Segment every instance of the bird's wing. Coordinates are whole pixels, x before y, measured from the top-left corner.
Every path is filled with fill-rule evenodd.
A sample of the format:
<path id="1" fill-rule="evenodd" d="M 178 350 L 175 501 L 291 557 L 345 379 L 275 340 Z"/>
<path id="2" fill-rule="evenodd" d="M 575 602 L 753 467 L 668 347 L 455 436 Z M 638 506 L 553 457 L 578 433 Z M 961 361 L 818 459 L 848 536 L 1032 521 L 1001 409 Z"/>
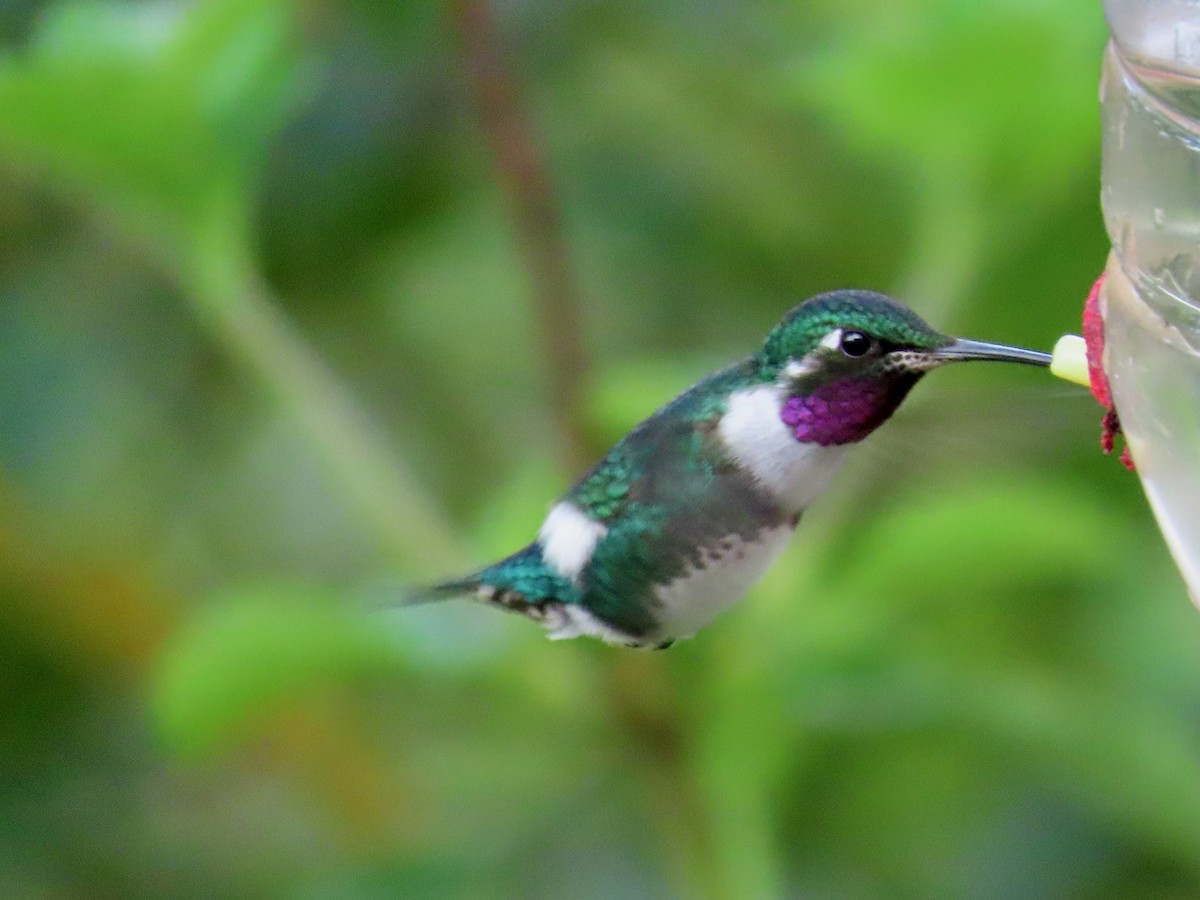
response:
<path id="1" fill-rule="evenodd" d="M 656 587 L 667 583 L 701 562 L 703 550 L 732 535 L 750 537 L 764 527 L 781 523 L 787 516 L 729 457 L 716 431 L 722 409 L 716 406 L 703 415 L 659 416 L 646 421 L 618 444 L 565 497 L 607 527 L 582 574 L 583 603 L 598 616 L 623 631 L 640 636 L 652 634 L 655 628 Z"/>

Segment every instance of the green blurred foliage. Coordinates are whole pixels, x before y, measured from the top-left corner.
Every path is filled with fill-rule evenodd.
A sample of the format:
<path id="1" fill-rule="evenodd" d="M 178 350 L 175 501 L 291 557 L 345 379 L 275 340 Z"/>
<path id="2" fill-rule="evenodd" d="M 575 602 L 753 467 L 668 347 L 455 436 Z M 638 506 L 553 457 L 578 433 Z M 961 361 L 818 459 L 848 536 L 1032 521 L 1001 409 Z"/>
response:
<path id="1" fill-rule="evenodd" d="M 796 544 L 743 605 L 668 654 L 636 654 L 585 642 L 547 643 L 534 625 L 465 603 L 360 614 L 406 580 L 422 581 L 520 546 L 566 481 L 527 269 L 464 76 L 454 21 L 442 5 L 216 0 L 188 3 L 7 3 L 0 14 L 0 892 L 11 897 L 1183 897 L 1200 895 L 1200 626 L 1133 477 L 1096 452 L 1098 411 L 1084 394 L 1031 372 L 981 366 L 933 375 L 806 518 Z M 1105 26 L 1092 0 L 862 0 L 800 4 L 521 1 L 494 5 L 503 42 L 552 173 L 583 297 L 591 424 L 611 440 L 703 372 L 749 349 L 788 307 L 814 291 L 855 284 L 894 292 L 955 333 L 1045 347 L 1076 324 L 1084 293 L 1107 251 L 1098 209 L 1096 84 Z"/>

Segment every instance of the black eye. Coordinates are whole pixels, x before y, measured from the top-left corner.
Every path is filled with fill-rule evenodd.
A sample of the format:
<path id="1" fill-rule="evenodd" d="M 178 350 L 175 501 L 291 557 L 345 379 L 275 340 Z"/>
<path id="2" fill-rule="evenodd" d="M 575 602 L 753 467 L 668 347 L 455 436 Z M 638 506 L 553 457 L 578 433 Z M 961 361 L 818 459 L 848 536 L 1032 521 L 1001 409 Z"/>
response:
<path id="1" fill-rule="evenodd" d="M 863 333 L 858 331 L 845 331 L 841 337 L 840 346 L 841 351 L 848 357 L 857 358 L 866 355 L 872 347 L 872 339 Z"/>

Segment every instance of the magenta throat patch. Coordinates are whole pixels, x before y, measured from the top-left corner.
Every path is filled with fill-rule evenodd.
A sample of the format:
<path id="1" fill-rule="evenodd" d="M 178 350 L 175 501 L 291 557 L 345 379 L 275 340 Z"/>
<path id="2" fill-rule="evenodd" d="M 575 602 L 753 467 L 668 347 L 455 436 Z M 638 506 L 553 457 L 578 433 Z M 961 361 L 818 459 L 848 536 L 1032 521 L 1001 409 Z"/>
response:
<path id="1" fill-rule="evenodd" d="M 893 380 L 865 378 L 838 380 L 822 385 L 810 394 L 789 397 L 782 408 L 781 420 L 791 428 L 797 441 L 827 446 L 857 442 L 863 439 L 888 419 L 902 401 L 916 379 Z"/>

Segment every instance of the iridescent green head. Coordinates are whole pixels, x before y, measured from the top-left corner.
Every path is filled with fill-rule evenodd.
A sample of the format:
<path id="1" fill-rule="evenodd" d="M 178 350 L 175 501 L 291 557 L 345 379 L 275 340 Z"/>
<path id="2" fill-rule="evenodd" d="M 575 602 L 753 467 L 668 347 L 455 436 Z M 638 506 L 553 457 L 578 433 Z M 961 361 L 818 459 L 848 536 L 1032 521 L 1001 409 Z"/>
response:
<path id="1" fill-rule="evenodd" d="M 817 295 L 798 305 L 771 331 L 757 357 L 759 378 L 782 384 L 788 396 L 782 416 L 800 441 L 839 445 L 860 440 L 889 417 L 919 378 L 927 371 L 951 361 L 992 360 L 1049 365 L 1049 355 L 1015 347 L 952 338 L 935 330 L 903 304 L 883 294 L 859 290 L 843 290 Z"/>
<path id="2" fill-rule="evenodd" d="M 907 373 L 918 375 L 949 361 L 992 360 L 1048 365 L 1049 355 L 1004 345 L 951 338 L 934 329 L 904 304 L 884 294 L 862 290 L 839 290 L 813 296 L 792 309 L 769 333 L 757 357 L 764 379 L 812 380 L 818 383 L 836 378 L 859 378 Z"/>
<path id="3" fill-rule="evenodd" d="M 840 374 L 866 376 L 879 367 L 888 354 L 898 351 L 932 351 L 950 344 L 952 339 L 935 330 L 906 306 L 883 294 L 860 290 L 842 290 L 817 295 L 794 307 L 768 335 L 761 351 L 762 364 L 773 376 L 790 366 L 794 371 L 801 367 L 814 372 L 825 367 L 841 370 Z"/>

